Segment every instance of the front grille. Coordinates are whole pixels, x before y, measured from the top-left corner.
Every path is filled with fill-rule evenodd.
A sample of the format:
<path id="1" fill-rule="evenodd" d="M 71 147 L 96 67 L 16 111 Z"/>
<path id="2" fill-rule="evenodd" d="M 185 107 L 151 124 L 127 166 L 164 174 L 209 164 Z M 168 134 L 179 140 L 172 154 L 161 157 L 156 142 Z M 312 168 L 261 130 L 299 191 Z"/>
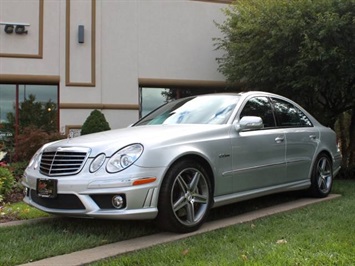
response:
<path id="1" fill-rule="evenodd" d="M 74 175 L 78 173 L 82 168 L 86 160 L 89 155 L 89 149 L 83 148 L 76 149 L 74 148 L 57 148 L 54 150 L 46 150 L 42 153 L 40 165 L 40 172 L 45 175 L 50 176 L 55 176 Z"/>
<path id="2" fill-rule="evenodd" d="M 52 209 L 56 209 L 77 210 L 83 210 L 86 208 L 77 196 L 73 194 L 58 194 L 56 198 L 43 198 L 38 196 L 36 191 L 35 190 L 31 190 L 30 192 L 31 198 L 34 202 L 44 207 Z"/>

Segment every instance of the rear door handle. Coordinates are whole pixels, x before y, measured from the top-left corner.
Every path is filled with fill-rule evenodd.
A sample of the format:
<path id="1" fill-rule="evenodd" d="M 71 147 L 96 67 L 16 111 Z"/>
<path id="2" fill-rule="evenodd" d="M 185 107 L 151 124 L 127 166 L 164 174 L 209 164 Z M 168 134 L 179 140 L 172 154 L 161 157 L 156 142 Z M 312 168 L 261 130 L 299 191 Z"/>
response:
<path id="1" fill-rule="evenodd" d="M 279 136 L 275 138 L 275 142 L 278 143 L 280 143 L 284 141 L 284 136 Z"/>
<path id="2" fill-rule="evenodd" d="M 308 137 L 312 140 L 316 140 L 317 138 L 317 136 L 315 135 L 311 135 Z"/>

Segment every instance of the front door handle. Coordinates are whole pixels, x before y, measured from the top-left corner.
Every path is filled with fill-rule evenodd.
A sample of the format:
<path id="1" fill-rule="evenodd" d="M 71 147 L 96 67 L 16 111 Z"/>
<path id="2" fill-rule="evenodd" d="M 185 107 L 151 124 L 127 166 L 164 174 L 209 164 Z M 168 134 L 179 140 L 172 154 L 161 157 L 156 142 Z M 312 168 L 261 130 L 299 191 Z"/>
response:
<path id="1" fill-rule="evenodd" d="M 284 136 L 279 136 L 275 138 L 275 142 L 278 143 L 280 143 L 284 141 Z"/>

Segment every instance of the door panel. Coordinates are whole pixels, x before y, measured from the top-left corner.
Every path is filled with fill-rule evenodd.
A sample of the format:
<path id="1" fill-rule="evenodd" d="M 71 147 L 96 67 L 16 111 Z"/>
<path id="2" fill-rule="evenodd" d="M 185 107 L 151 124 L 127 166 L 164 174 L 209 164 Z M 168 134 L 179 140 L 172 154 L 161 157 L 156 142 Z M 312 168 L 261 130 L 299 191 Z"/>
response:
<path id="1" fill-rule="evenodd" d="M 305 179 L 309 177 L 310 170 L 312 161 L 319 142 L 319 132 L 315 128 L 312 127 L 308 128 L 304 128 L 288 129 L 286 132 L 287 147 L 286 148 L 287 174 L 287 178 L 289 182 Z"/>
<path id="2" fill-rule="evenodd" d="M 235 133 L 232 139 L 233 159 L 233 183 L 235 191 L 237 192 L 266 187 L 280 184 L 285 181 L 286 171 L 286 165 L 285 152 L 286 148 L 285 141 L 285 135 L 281 130 L 275 129 L 268 130 L 260 130 L 247 132 Z"/>
<path id="3" fill-rule="evenodd" d="M 285 136 L 283 131 L 276 128 L 276 122 L 271 102 L 268 97 L 258 96 L 246 99 L 245 104 L 240 112 L 239 119 L 245 116 L 255 116 L 260 117 L 263 121 L 264 129 L 260 130 L 253 130 L 242 132 L 234 132 L 232 138 L 233 170 L 233 183 L 235 191 L 237 192 L 277 185 L 283 182 L 286 174 L 285 143 Z"/>
<path id="4" fill-rule="evenodd" d="M 309 118 L 298 108 L 291 103 L 281 99 L 276 98 L 272 98 L 272 100 L 278 127 L 283 128 L 286 135 L 286 150 L 287 172 L 287 181 L 289 182 L 296 181 L 308 178 L 311 166 L 312 160 L 315 154 L 315 152 L 319 143 L 319 139 L 320 135 L 318 130 L 314 128 Z"/>

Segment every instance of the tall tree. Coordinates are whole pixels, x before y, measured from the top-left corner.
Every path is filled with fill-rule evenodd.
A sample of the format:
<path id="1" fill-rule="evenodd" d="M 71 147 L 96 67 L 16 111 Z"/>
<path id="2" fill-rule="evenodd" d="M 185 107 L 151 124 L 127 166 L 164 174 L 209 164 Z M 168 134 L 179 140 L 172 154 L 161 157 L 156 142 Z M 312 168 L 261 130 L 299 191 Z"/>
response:
<path id="1" fill-rule="evenodd" d="M 224 56 L 217 59 L 219 63 L 219 69 L 231 83 L 242 82 L 245 89 L 255 89 L 275 92 L 291 98 L 299 102 L 314 114 L 322 123 L 334 128 L 336 120 L 343 113 L 352 110 L 352 115 L 355 116 L 355 0 L 319 0 L 315 1 L 303 0 L 250 0 L 246 1 L 237 1 L 225 10 L 226 21 L 218 25 L 224 36 L 215 40 L 217 48 L 225 51 Z M 349 145 L 344 153 L 352 153 L 355 149 L 355 122 L 353 117 L 348 129 L 350 138 Z M 347 158 L 353 158 L 349 154 L 345 154 Z"/>

